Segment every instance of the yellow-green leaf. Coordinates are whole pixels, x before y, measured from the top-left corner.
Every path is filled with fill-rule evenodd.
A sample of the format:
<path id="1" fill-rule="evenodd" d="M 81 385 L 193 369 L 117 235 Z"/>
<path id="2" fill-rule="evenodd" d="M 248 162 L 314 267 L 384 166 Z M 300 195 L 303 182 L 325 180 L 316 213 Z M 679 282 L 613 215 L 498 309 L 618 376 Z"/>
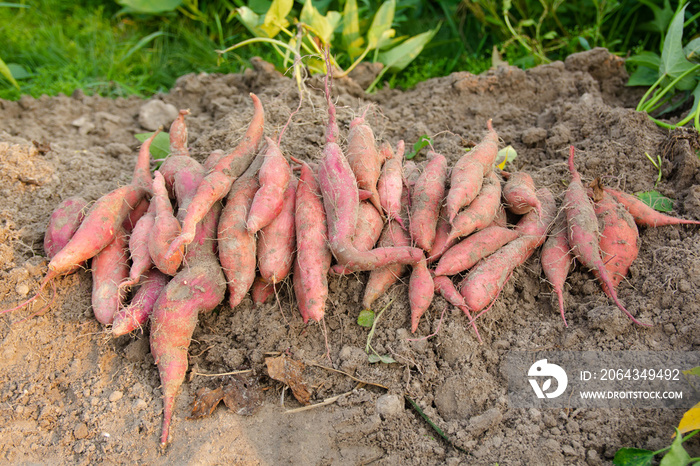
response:
<path id="1" fill-rule="evenodd" d="M 700 429 L 700 403 L 698 403 L 684 414 L 678 426 L 678 430 L 679 430 L 681 434 L 695 430 Z"/>
<path id="2" fill-rule="evenodd" d="M 291 11 L 293 4 L 293 0 L 273 0 L 269 10 L 267 12 L 263 23 L 259 28 L 266 33 L 267 37 L 273 38 L 280 32 L 281 28 L 286 28 L 289 24 L 286 17 Z"/>
<path id="3" fill-rule="evenodd" d="M 19 90 L 20 90 L 19 84 L 17 82 L 13 76 L 10 70 L 4 61 L 0 57 L 0 74 L 5 78 L 15 87 Z"/>
<path id="4" fill-rule="evenodd" d="M 254 36 L 259 37 L 267 37 L 267 34 L 259 27 L 261 23 L 260 16 L 248 7 L 244 6 L 237 9 L 238 18 L 241 22 Z"/>
<path id="5" fill-rule="evenodd" d="M 664 455 L 659 464 L 661 466 L 685 466 L 691 462 L 691 458 L 682 445 L 683 439 L 678 430 L 676 430 L 676 437 L 672 443 L 670 450 Z"/>
<path id="6" fill-rule="evenodd" d="M 517 157 L 517 153 L 513 147 L 510 145 L 498 151 L 496 162 L 497 166 L 502 170 L 505 169 L 506 163 L 515 160 Z"/>
<path id="7" fill-rule="evenodd" d="M 370 27 L 367 33 L 367 38 L 370 49 L 376 49 L 385 32 L 390 29 L 393 22 L 395 11 L 395 0 L 386 0 L 380 7 L 374 17 Z"/>
<path id="8" fill-rule="evenodd" d="M 313 5 L 311 0 L 306 0 L 302 9 L 300 16 L 300 21 L 310 26 L 322 41 L 327 44 L 331 41 L 334 31 L 338 24 L 341 18 L 340 12 L 332 11 L 328 12 L 326 16 L 323 16 Z"/>
<path id="9" fill-rule="evenodd" d="M 418 56 L 428 42 L 432 39 L 440 27 L 434 29 L 412 37 L 405 41 L 401 44 L 385 52 L 379 53 L 378 61 L 384 64 L 388 72 L 397 72 L 403 69 L 414 59 Z"/>
<path id="10" fill-rule="evenodd" d="M 342 39 L 343 45 L 352 60 L 362 53 L 362 47 L 364 40 L 360 34 L 358 11 L 357 3 L 356 0 L 347 0 L 345 4 L 343 15 L 343 22 Z"/>

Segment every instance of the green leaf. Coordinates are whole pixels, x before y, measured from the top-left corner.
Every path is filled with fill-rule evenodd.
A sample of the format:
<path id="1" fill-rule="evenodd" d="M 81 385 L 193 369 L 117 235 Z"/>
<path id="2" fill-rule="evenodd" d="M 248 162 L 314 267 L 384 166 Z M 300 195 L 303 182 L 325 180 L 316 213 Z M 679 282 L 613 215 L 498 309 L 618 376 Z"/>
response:
<path id="1" fill-rule="evenodd" d="M 131 12 L 146 14 L 155 14 L 173 11 L 183 4 L 183 0 L 117 0 L 117 3 L 121 5 Z"/>
<path id="2" fill-rule="evenodd" d="M 660 212 L 671 212 L 673 209 L 673 201 L 670 199 L 662 195 L 657 191 L 649 191 L 647 192 L 640 192 L 636 193 L 637 197 L 643 202 L 649 206 Z"/>
<path id="3" fill-rule="evenodd" d="M 651 465 L 655 452 L 649 450 L 634 448 L 622 448 L 617 451 L 613 459 L 613 466 L 647 466 Z"/>
<path id="4" fill-rule="evenodd" d="M 313 5 L 311 0 L 306 0 L 302 9 L 300 16 L 300 21 L 310 26 L 318 35 L 321 40 L 327 44 L 331 41 L 334 31 L 338 24 L 341 18 L 340 13 L 333 11 L 329 12 L 326 16 L 322 15 Z"/>
<path id="5" fill-rule="evenodd" d="M 584 50 L 591 50 L 591 47 L 588 41 L 588 40 L 581 36 L 578 36 L 577 38 L 579 42 L 579 43 Z"/>
<path id="6" fill-rule="evenodd" d="M 530 19 L 525 19 L 520 21 L 519 24 L 520 27 L 530 27 L 536 25 L 536 22 L 533 20 L 535 19 L 528 18 Z"/>
<path id="7" fill-rule="evenodd" d="M 280 32 L 281 28 L 285 28 L 289 25 L 289 21 L 287 21 L 286 16 L 290 13 L 293 6 L 293 0 L 273 0 L 269 10 L 267 12 L 263 23 L 259 28 L 266 33 L 267 37 L 272 38 L 276 36 Z"/>
<path id="8" fill-rule="evenodd" d="M 699 366 L 694 367 L 694 368 L 682 371 L 683 374 L 686 375 L 693 375 L 699 377 L 700 377 L 700 366 Z"/>
<path id="9" fill-rule="evenodd" d="M 403 69 L 414 59 L 418 56 L 425 46 L 435 35 L 440 26 L 432 30 L 419 34 L 408 39 L 399 45 L 385 52 L 379 53 L 378 60 L 385 65 L 386 72 L 397 72 Z"/>
<path id="10" fill-rule="evenodd" d="M 386 0 L 377 11 L 374 17 L 370 27 L 367 33 L 367 38 L 369 49 L 375 49 L 384 35 L 384 33 L 390 29 L 393 22 L 395 12 L 396 0 Z"/>
<path id="11" fill-rule="evenodd" d="M 389 364 L 397 362 L 393 359 L 393 358 L 387 355 L 383 355 L 371 354 L 368 357 L 368 361 L 371 363 L 381 362 L 385 364 Z"/>
<path id="12" fill-rule="evenodd" d="M 644 66 L 656 71 L 658 73 L 658 70 L 661 64 L 661 59 L 659 55 L 655 53 L 647 51 L 644 51 L 640 53 L 630 57 L 626 59 L 626 63 L 635 64 L 640 66 Z"/>
<path id="13" fill-rule="evenodd" d="M 169 135 L 164 132 L 160 132 L 152 142 L 150 148 L 150 152 L 153 159 L 163 159 L 169 155 L 170 151 L 170 146 Z M 154 134 L 152 131 L 148 133 L 138 133 L 133 136 L 142 143 Z"/>
<path id="14" fill-rule="evenodd" d="M 643 26 L 652 31 L 663 34 L 666 30 L 673 16 L 673 11 L 669 0 L 664 0 L 664 7 L 662 8 L 656 5 L 656 1 L 642 0 L 637 0 L 641 3 L 647 6 L 651 9 L 654 16 L 654 20 L 643 24 Z"/>
<path id="15" fill-rule="evenodd" d="M 684 52 L 687 60 L 696 63 L 700 63 L 700 37 L 698 37 L 689 42 L 684 49 Z"/>
<path id="16" fill-rule="evenodd" d="M 20 90 L 19 84 L 17 82 L 13 76 L 12 72 L 10 70 L 1 57 L 0 59 L 0 75 L 1 75 L 5 78 L 18 90 Z"/>
<path id="17" fill-rule="evenodd" d="M 690 463 L 691 459 L 690 455 L 687 452 L 682 446 L 683 438 L 678 429 L 676 429 L 676 435 L 670 449 L 660 461 L 659 466 L 684 466 Z"/>
<path id="18" fill-rule="evenodd" d="M 413 147 L 413 151 L 405 155 L 405 159 L 411 159 L 415 157 L 423 148 L 432 144 L 432 139 L 427 135 L 422 135 L 418 142 L 414 143 Z"/>
<path id="19" fill-rule="evenodd" d="M 261 22 L 259 15 L 252 10 L 246 6 L 236 9 L 238 19 L 254 36 L 259 37 L 267 37 L 266 32 L 260 29 L 259 26 Z"/>
<path id="20" fill-rule="evenodd" d="M 654 84 L 658 79 L 658 69 L 656 70 L 649 68 L 645 66 L 640 66 L 631 74 L 626 86 L 650 86 Z"/>
<path id="21" fill-rule="evenodd" d="M 357 322 L 360 326 L 369 328 L 373 325 L 375 317 L 375 313 L 371 310 L 367 309 L 361 311 L 358 316 Z"/>
<path id="22" fill-rule="evenodd" d="M 360 33 L 358 9 L 356 0 L 347 0 L 344 7 L 343 16 L 342 44 L 352 60 L 353 60 L 362 53 L 364 40 Z"/>
<path id="23" fill-rule="evenodd" d="M 500 169 L 504 169 L 507 162 L 511 162 L 517 158 L 517 151 L 510 145 L 498 151 L 496 160 L 496 164 Z"/>
<path id="24" fill-rule="evenodd" d="M 674 16 L 664 41 L 659 71 L 660 75 L 665 74 L 673 78 L 676 78 L 693 67 L 693 64 L 687 60 L 683 51 L 682 40 L 683 32 L 684 14 L 687 4 Z M 695 85 L 695 76 L 688 75 L 676 84 L 676 88 L 680 90 L 691 90 Z"/>

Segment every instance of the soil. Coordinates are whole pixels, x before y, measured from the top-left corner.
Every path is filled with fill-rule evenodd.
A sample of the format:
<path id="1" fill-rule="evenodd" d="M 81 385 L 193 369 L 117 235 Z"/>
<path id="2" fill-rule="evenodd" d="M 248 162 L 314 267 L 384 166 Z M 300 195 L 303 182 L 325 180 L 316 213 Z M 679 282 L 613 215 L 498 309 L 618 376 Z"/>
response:
<path id="1" fill-rule="evenodd" d="M 395 364 L 370 364 L 364 351 L 369 330 L 356 324 L 367 274 L 331 278 L 325 324 L 303 324 L 287 285 L 276 300 L 255 309 L 248 298 L 233 311 L 226 303 L 200 318 L 190 350 L 190 373 L 177 398 L 169 448 L 162 452 L 158 446 L 162 409 L 159 377 L 144 333 L 114 339 L 93 317 L 90 303 L 91 279 L 87 269 L 56 280 L 57 291 L 49 312 L 23 321 L 32 311 L 22 310 L 0 316 L 0 462 L 17 464 L 398 464 L 599 464 L 609 462 L 619 447 L 663 448 L 683 411 L 643 409 L 514 409 L 508 405 L 507 381 L 501 369 L 507 352 L 541 350 L 698 350 L 700 346 L 700 229 L 695 226 L 640 228 L 641 250 L 618 294 L 637 319 L 653 324 L 650 328 L 637 327 L 606 298 L 591 273 L 578 267 L 570 276 L 564 293 L 569 327 L 565 328 L 536 256 L 515 272 L 491 310 L 478 321 L 484 343 L 480 346 L 465 316 L 437 296 L 421 322 L 416 336 L 438 335 L 421 341 L 408 342 L 410 322 L 406 283 L 395 285 L 375 306 L 380 310 L 390 303 L 371 339 L 376 352 L 393 356 Z M 512 145 L 519 153 L 513 168 L 529 171 L 539 186 L 548 186 L 560 199 L 569 177 L 565 163 L 570 143 L 578 149 L 576 164 L 586 183 L 600 176 L 606 184 L 631 192 L 653 190 L 658 172 L 643 154 L 662 155 L 662 178 L 657 190 L 675 200 L 675 215 L 700 219 L 700 172 L 696 155 L 697 133 L 669 134 L 632 109 L 640 94 L 626 87 L 624 63 L 601 48 L 554 63 L 527 70 L 504 66 L 477 76 L 463 72 L 425 82 L 408 91 L 386 89 L 367 96 L 351 78 L 334 81 L 341 132 L 368 103 L 374 105 L 368 114 L 379 140 L 414 142 L 423 134 L 433 135 L 435 147 L 454 163 L 466 147 L 480 140 L 490 117 L 504 145 Z M 140 132 L 139 109 L 147 102 L 134 98 L 111 100 L 77 92 L 73 95 L 0 102 L 0 305 L 4 310 L 33 295 L 46 269 L 42 238 L 51 212 L 66 197 L 78 195 L 90 200 L 130 181 Z M 152 98 L 192 111 L 187 120 L 192 155 L 202 161 L 213 149 L 231 149 L 241 137 L 253 112 L 248 92 L 256 93 L 265 105 L 268 135 L 278 134 L 299 102 L 295 82 L 259 61 L 254 69 L 238 75 L 187 75 L 170 92 Z M 252 416 L 241 416 L 220 405 L 210 417 L 187 420 L 195 391 L 220 386 L 225 378 L 204 376 L 249 368 L 265 390 L 263 407 Z M 322 79 L 310 78 L 302 108 L 285 132 L 281 147 L 285 154 L 312 161 L 320 156 L 326 118 Z M 307 364 L 304 374 L 314 404 L 342 394 L 334 403 L 301 412 L 284 413 L 300 405 L 281 384 L 268 378 L 264 358 L 282 353 Z M 461 451 L 439 437 L 403 398 L 408 394 Z M 367 385 L 311 364 L 325 365 L 388 388 Z"/>

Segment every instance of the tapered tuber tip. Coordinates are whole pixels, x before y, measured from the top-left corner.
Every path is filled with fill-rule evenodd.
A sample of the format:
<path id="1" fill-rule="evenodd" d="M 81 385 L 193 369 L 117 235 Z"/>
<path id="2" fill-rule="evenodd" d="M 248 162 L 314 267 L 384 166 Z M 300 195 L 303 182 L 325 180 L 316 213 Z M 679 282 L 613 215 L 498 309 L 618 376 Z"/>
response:
<path id="1" fill-rule="evenodd" d="M 574 165 L 575 148 L 572 144 L 570 147 L 570 153 L 568 161 L 569 170 L 572 175 L 577 174 L 576 169 Z"/>
<path id="2" fill-rule="evenodd" d="M 492 119 L 488 119 L 487 122 L 487 129 L 490 131 L 494 131 L 493 125 L 492 123 Z"/>

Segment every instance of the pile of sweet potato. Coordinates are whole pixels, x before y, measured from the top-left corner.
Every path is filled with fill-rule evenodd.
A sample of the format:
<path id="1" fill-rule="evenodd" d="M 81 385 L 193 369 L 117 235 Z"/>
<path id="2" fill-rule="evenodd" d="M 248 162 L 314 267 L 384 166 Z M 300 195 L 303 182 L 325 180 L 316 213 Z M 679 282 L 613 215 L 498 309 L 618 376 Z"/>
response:
<path id="1" fill-rule="evenodd" d="M 189 156 L 184 110 L 170 128 L 170 155 L 153 175 L 150 170 L 149 150 L 155 134 L 141 146 L 132 183 L 109 192 L 87 209 L 85 201 L 74 198 L 64 201 L 52 215 L 45 237 L 45 251 L 51 260 L 37 295 L 21 305 L 32 302 L 55 277 L 76 271 L 91 259 L 94 314 L 117 337 L 150 323 L 150 344 L 163 386 L 164 411 L 161 444 L 167 445 L 175 396 L 186 375 L 188 347 L 200 313 L 211 311 L 223 301 L 227 290 L 232 309 L 250 292 L 256 304 L 267 300 L 276 285 L 290 276 L 302 320 L 321 321 L 324 315 L 329 275 L 370 271 L 362 305 L 368 308 L 411 268 L 408 289 L 413 333 L 436 292 L 465 312 L 476 331 L 475 319 L 492 305 L 516 267 L 522 264 L 544 243 L 553 225 L 554 229 L 542 251 L 542 266 L 558 295 L 563 316 L 562 287 L 574 257 L 595 272 L 608 295 L 636 322 L 618 300 L 615 291 L 637 253 L 637 230 L 626 209 L 636 221 L 654 225 L 671 221 L 631 201 L 622 193 L 606 189 L 603 197 L 592 202 L 574 167 L 572 148 L 569 162 L 572 178 L 560 209 L 548 188 L 536 189 L 531 177 L 524 172 L 506 173 L 495 168 L 499 139 L 490 122 L 484 140 L 449 168 L 445 157 L 431 150 L 424 167 L 403 160 L 403 141 L 394 150 L 387 144 L 377 145 L 372 129 L 361 116 L 350 123 L 345 151 L 338 143 L 340 134 L 327 80 L 326 91 L 329 118 L 323 151 L 315 164 L 285 158 L 275 140 L 263 137 L 264 113 L 261 101 L 251 93 L 255 111 L 243 141 L 228 154 L 215 150 L 202 165 Z M 453 277 L 468 271 L 456 286 Z M 131 288 L 136 289 L 129 303 L 125 302 Z"/>

